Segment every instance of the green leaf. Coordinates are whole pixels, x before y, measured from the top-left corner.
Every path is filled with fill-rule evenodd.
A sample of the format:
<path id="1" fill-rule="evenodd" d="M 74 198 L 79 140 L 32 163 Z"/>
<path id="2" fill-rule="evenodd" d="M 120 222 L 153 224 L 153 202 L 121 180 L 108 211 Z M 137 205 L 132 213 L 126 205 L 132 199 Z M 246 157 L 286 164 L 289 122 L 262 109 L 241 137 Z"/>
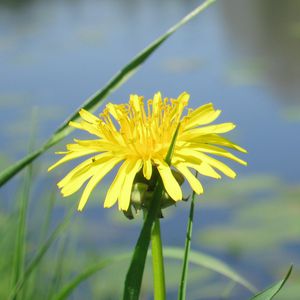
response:
<path id="1" fill-rule="evenodd" d="M 189 262 L 206 268 L 223 275 L 237 283 L 238 283 L 254 293 L 257 291 L 255 287 L 230 267 L 222 261 L 215 258 L 206 254 L 196 251 L 190 251 Z M 164 250 L 164 254 L 166 257 L 178 259 L 182 259 L 183 253 L 184 255 L 184 250 L 180 248 L 172 247 L 165 247 Z"/>
<path id="2" fill-rule="evenodd" d="M 216 0 L 208 0 L 203 3 L 186 16 L 157 39 L 141 52 L 109 81 L 105 87 L 95 93 L 90 97 L 70 116 L 65 121 L 54 133 L 47 142 L 38 149 L 14 164 L 0 173 L 0 187 L 3 185 L 27 165 L 38 157 L 48 149 L 57 143 L 69 134 L 74 129 L 68 126 L 68 123 L 75 120 L 79 117 L 78 112 L 80 108 L 83 108 L 90 111 L 94 111 L 103 101 L 105 98 L 130 78 L 148 58 L 158 47 L 182 26 L 188 22 L 214 2 Z"/>
<path id="3" fill-rule="evenodd" d="M 25 269 L 23 275 L 18 281 L 12 289 L 10 293 L 9 300 L 13 300 L 20 291 L 24 285 L 27 280 L 28 280 L 30 275 L 35 269 L 39 264 L 41 260 L 44 256 L 47 251 L 55 240 L 61 234 L 68 224 L 75 210 L 73 207 L 72 209 L 63 220 L 55 229 L 49 237 L 40 247 L 37 252 L 35 256 L 28 265 Z"/>
<path id="4" fill-rule="evenodd" d="M 284 279 L 273 285 L 269 288 L 259 293 L 250 299 L 251 300 L 271 300 L 282 288 L 285 284 L 289 277 L 292 271 L 293 266 L 291 266 L 288 271 Z"/>

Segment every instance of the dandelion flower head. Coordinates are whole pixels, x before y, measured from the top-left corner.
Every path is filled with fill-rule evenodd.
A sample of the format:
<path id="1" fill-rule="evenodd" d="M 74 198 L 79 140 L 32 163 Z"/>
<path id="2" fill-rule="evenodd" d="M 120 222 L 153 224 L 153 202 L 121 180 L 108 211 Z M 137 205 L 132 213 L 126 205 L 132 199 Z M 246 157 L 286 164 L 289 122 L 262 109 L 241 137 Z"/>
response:
<path id="1" fill-rule="evenodd" d="M 78 122 L 69 122 L 70 126 L 86 131 L 93 135 L 95 139 L 83 140 L 74 139 L 74 143 L 66 145 L 67 151 L 57 153 L 64 155 L 60 160 L 50 167 L 49 171 L 66 162 L 77 158 L 89 156 L 85 160 L 68 173 L 58 184 L 63 196 L 68 196 L 76 192 L 87 182 L 78 205 L 78 211 L 83 209 L 91 193 L 104 177 L 117 166 L 119 166 L 117 173 L 107 192 L 104 202 L 104 207 L 111 207 L 117 202 L 120 210 L 127 211 L 130 205 L 132 189 L 136 175 L 142 176 L 146 181 L 151 179 L 154 173 L 159 175 L 163 183 L 165 191 L 172 200 L 178 201 L 183 199 L 181 186 L 176 174 L 181 174 L 197 194 L 203 193 L 203 187 L 197 177 L 193 174 L 192 169 L 196 170 L 199 174 L 218 179 L 222 173 L 229 177 L 233 178 L 237 175 L 232 169 L 212 156 L 226 157 L 246 166 L 246 162 L 232 154 L 228 149 L 246 152 L 243 148 L 219 135 L 230 131 L 236 126 L 232 123 L 210 124 L 217 119 L 221 112 L 220 110 L 215 110 L 213 104 L 209 103 L 194 109 L 186 109 L 190 97 L 189 93 L 184 92 L 176 99 L 162 98 L 161 93 L 157 92 L 153 98 L 144 103 L 143 97 L 131 94 L 128 104 L 116 104 L 108 103 L 103 111 L 98 117 L 83 109 L 79 111 L 82 120 Z M 175 143 L 170 165 L 166 164 L 165 159 L 175 132 L 180 123 L 179 130 Z"/>

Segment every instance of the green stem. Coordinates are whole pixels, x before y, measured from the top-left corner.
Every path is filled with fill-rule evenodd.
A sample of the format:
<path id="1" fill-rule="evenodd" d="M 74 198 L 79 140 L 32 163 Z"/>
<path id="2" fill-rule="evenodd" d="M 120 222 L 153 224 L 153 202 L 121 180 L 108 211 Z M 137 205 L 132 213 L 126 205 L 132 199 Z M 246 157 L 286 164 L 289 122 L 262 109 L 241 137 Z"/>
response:
<path id="1" fill-rule="evenodd" d="M 186 298 L 187 274 L 188 272 L 189 261 L 189 257 L 191 244 L 192 232 L 193 223 L 194 211 L 194 207 L 195 197 L 196 195 L 194 191 L 193 191 L 191 203 L 187 228 L 186 234 L 185 247 L 184 257 L 182 271 L 180 285 L 178 295 L 178 300 L 185 300 Z M 198 174 L 198 172 L 197 171 L 196 174 L 196 178 Z"/>
<path id="2" fill-rule="evenodd" d="M 154 299 L 157 300 L 165 300 L 166 298 L 165 279 L 164 269 L 163 256 L 161 236 L 160 227 L 160 223 L 159 218 L 156 218 L 153 227 L 151 235 L 152 255 L 153 272 L 154 282 Z"/>

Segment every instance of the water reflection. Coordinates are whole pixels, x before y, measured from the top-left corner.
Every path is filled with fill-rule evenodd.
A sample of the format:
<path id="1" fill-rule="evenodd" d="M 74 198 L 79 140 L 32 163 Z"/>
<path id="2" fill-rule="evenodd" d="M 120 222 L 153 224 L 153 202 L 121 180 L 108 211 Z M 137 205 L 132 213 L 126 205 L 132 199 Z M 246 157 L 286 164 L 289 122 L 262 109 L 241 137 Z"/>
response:
<path id="1" fill-rule="evenodd" d="M 299 103 L 300 87 L 299 89 L 300 69 L 300 2 L 296 0 L 279 1 L 267 0 L 238 1 L 234 0 L 220 2 L 224 25 L 224 33 L 228 36 L 228 40 L 234 40 L 231 50 L 237 56 L 237 60 L 243 64 L 243 60 L 247 61 L 252 59 L 252 63 L 258 62 L 264 78 L 280 96 L 275 98 L 286 103 Z M 244 68 L 248 68 L 250 64 L 246 64 Z M 262 80 L 261 74 L 256 74 Z M 238 46 L 238 54 L 236 52 Z"/>

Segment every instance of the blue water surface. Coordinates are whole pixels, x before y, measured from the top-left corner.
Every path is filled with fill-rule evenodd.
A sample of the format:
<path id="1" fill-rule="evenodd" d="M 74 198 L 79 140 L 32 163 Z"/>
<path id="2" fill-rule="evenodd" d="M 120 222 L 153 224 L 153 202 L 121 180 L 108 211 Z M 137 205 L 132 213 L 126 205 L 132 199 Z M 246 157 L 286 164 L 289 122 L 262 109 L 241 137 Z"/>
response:
<path id="1" fill-rule="evenodd" d="M 190 107 L 196 107 L 211 101 L 223 111 L 219 121 L 232 121 L 238 125 L 229 138 L 247 149 L 249 153 L 240 156 L 249 162 L 247 167 L 230 163 L 240 176 L 237 181 L 212 182 L 204 180 L 205 188 L 217 191 L 199 201 L 196 211 L 194 249 L 201 249 L 227 261 L 261 289 L 281 276 L 290 262 L 299 262 L 299 242 L 291 235 L 283 235 L 271 252 L 269 247 L 263 247 L 259 250 L 234 252 L 237 246 L 225 247 L 223 242 L 216 245 L 201 237 L 202 232 L 217 227 L 226 229 L 241 212 L 245 213 L 258 203 L 267 203 L 275 214 L 277 202 L 271 202 L 283 195 L 299 195 L 300 105 L 300 28 L 299 1 L 243 0 L 219 1 L 177 32 L 157 50 L 135 75 L 119 89 L 108 96 L 107 100 L 115 103 L 126 102 L 130 93 L 136 93 L 149 98 L 157 91 L 161 91 L 165 96 L 176 97 L 184 90 L 191 94 Z M 81 1 L 0 1 L 0 107 L 1 129 L 0 133 L 1 149 L 0 163 L 1 170 L 26 154 L 33 124 L 35 128 L 36 146 L 46 140 L 68 115 L 78 108 L 86 98 L 105 85 L 112 76 L 141 50 L 186 14 L 198 5 L 199 1 Z M 137 238 L 141 221 L 127 221 L 116 211 L 102 209 L 102 198 L 113 177 L 109 175 L 104 184 L 94 194 L 85 211 L 76 218 L 85 234 L 77 236 L 74 251 L 85 256 L 85 244 L 102 254 L 118 247 L 132 249 Z M 184 243 L 185 230 L 188 213 L 188 203 L 183 203 L 170 211 L 162 222 L 163 237 L 165 244 L 182 247 Z M 39 169 L 32 198 L 33 215 L 38 213 L 34 208 L 44 193 L 54 189 L 57 181 L 70 167 L 47 174 L 47 167 L 56 160 L 52 149 L 38 159 Z M 4 209 L 8 210 L 16 204 L 16 189 L 22 181 L 19 176 L 0 190 Z M 220 299 L 204 293 L 205 282 L 213 285 L 224 278 L 203 279 L 203 295 L 197 284 L 191 284 L 189 299 Z M 62 204 L 71 202 L 58 196 L 54 219 L 61 217 Z M 237 287 L 230 299 L 247 299 L 249 293 Z M 268 225 L 277 221 L 266 219 L 261 228 L 267 234 L 277 235 Z M 78 133 L 73 134 L 54 149 L 59 150 Z M 278 213 L 279 223 L 286 220 L 283 207 L 282 214 Z M 253 228 L 255 220 L 251 217 L 245 228 Z M 78 295 L 89 290 L 91 285 L 83 285 Z M 176 284 L 169 294 L 170 299 L 176 296 Z M 233 203 L 229 200 L 222 205 L 222 197 L 232 198 Z M 265 216 L 257 209 L 255 216 L 260 215 L 263 221 Z M 295 210 L 300 211 L 300 205 L 296 201 Z M 270 184 L 269 178 L 275 179 L 276 184 Z M 244 220 L 233 224 L 246 224 Z M 250 196 L 250 184 L 254 184 Z M 247 240 L 247 232 L 241 235 Z M 278 269 L 273 267 L 279 260 Z M 300 227 L 299 222 L 292 226 Z M 79 194 L 72 200 L 80 198 Z M 216 198 L 220 198 L 214 206 Z"/>

